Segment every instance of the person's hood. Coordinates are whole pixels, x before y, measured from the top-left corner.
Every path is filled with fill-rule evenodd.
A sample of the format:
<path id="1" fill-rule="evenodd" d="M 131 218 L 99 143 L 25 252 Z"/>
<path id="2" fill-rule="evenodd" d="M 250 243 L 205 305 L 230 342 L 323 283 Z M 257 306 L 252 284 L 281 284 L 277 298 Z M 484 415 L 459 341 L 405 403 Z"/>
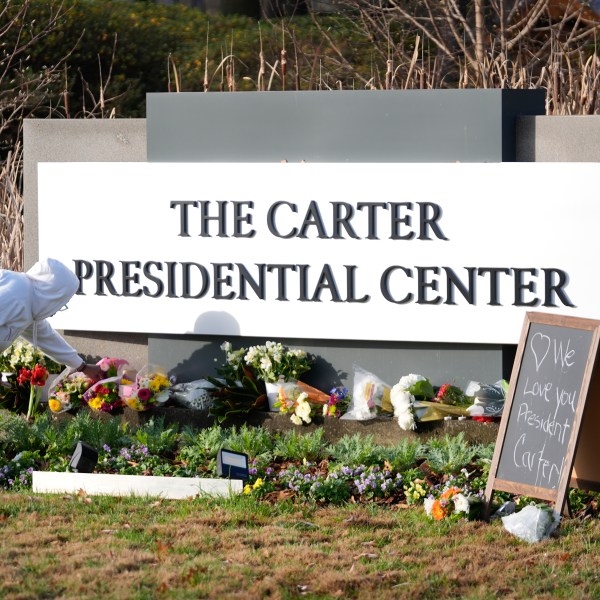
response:
<path id="1" fill-rule="evenodd" d="M 35 320 L 41 320 L 51 316 L 57 312 L 68 303 L 79 287 L 79 281 L 75 274 L 67 268 L 64 264 L 57 260 L 49 258 L 38 262 L 30 269 L 26 273 L 27 278 L 31 281 L 33 290 L 32 297 L 32 315 Z"/>

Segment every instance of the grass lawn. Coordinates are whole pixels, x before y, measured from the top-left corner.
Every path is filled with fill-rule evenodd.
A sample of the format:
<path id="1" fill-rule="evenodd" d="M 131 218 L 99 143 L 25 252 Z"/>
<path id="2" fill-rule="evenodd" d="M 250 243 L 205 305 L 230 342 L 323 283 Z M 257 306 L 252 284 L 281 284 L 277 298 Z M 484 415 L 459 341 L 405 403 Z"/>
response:
<path id="1" fill-rule="evenodd" d="M 342 507 L 320 507 L 283 501 L 272 504 L 245 495 L 229 500 L 197 499 L 182 501 L 159 501 L 152 499 L 38 495 L 21 492 L 0 494 L 0 552 L 3 564 L 0 593 L 1 599 L 54 598 L 368 598 L 600 598 L 600 519 L 566 520 L 552 538 L 536 544 L 527 544 L 505 531 L 500 522 L 452 521 L 435 522 L 426 517 L 422 508 L 348 504 Z"/>

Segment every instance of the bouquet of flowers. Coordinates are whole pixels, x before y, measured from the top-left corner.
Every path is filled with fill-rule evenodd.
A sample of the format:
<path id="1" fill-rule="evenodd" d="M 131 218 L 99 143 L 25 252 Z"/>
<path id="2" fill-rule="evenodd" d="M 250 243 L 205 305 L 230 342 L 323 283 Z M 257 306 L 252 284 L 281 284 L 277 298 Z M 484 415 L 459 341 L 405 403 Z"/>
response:
<path id="1" fill-rule="evenodd" d="M 111 413 L 124 406 L 124 403 L 119 393 L 119 386 L 122 379 L 122 368 L 129 363 L 126 360 L 106 357 L 97 362 L 105 377 L 90 387 L 83 395 L 83 400 L 92 410 Z"/>
<path id="2" fill-rule="evenodd" d="M 7 373 L 18 373 L 21 368 L 26 368 L 31 369 L 37 364 L 41 365 L 47 368 L 50 373 L 56 373 L 60 372 L 60 365 L 44 355 L 31 344 L 24 339 L 19 337 L 10 347 L 0 354 L 0 371 Z"/>
<path id="3" fill-rule="evenodd" d="M 386 382 L 376 375 L 357 364 L 353 365 L 353 386 L 351 396 L 348 396 L 349 403 L 344 413 L 341 418 L 345 420 L 358 420 L 362 421 L 376 418 L 379 414 L 393 413 L 394 411 L 391 401 L 391 386 Z"/>
<path id="4" fill-rule="evenodd" d="M 466 386 L 465 395 L 474 402 L 466 409 L 468 413 L 474 421 L 487 422 L 497 421 L 501 418 L 504 408 L 505 399 L 508 393 L 509 385 L 506 380 L 501 380 L 493 384 L 488 384 L 472 381 Z"/>
<path id="5" fill-rule="evenodd" d="M 311 423 L 313 415 L 313 406 L 308 400 L 308 394 L 305 392 L 301 392 L 292 398 L 287 397 L 283 391 L 283 388 L 280 388 L 280 395 L 275 407 L 279 409 L 282 414 L 287 414 L 291 413 L 290 420 L 296 425 L 308 424 Z"/>
<path id="6" fill-rule="evenodd" d="M 277 383 L 281 380 L 290 381 L 299 379 L 301 375 L 310 370 L 312 359 L 304 350 L 286 347 L 278 342 L 267 341 L 265 345 L 250 347 L 245 354 L 243 359 L 246 365 L 253 369 L 257 376 L 265 382 Z"/>
<path id="7" fill-rule="evenodd" d="M 210 391 L 214 403 L 209 412 L 221 422 L 231 415 L 250 412 L 253 410 L 265 408 L 268 403 L 266 385 L 282 382 L 292 382 L 297 386 L 303 385 L 296 379 L 311 368 L 312 359 L 304 350 L 288 348 L 277 342 L 267 341 L 265 345 L 253 346 L 234 350 L 231 342 L 225 342 L 220 346 L 226 356 L 226 363 L 217 369 L 218 377 L 205 376 L 213 387 Z M 310 395 L 317 391 L 304 390 Z"/>
<path id="8" fill-rule="evenodd" d="M 29 369 L 24 367 L 20 369 L 17 381 L 19 385 L 29 384 L 30 389 L 28 409 L 26 416 L 27 420 L 30 420 L 36 410 L 40 400 L 42 389 L 45 384 L 48 377 L 48 371 L 44 365 L 36 364 L 33 368 Z"/>
<path id="9" fill-rule="evenodd" d="M 391 403 L 394 409 L 394 415 L 398 420 L 399 425 L 403 430 L 416 429 L 416 424 L 414 411 L 414 407 L 417 400 L 428 400 L 434 397 L 434 391 L 432 385 L 423 375 L 412 374 L 402 377 L 396 385 L 392 387 L 390 394 Z"/>
<path id="10" fill-rule="evenodd" d="M 75 372 L 70 374 L 66 374 L 64 378 L 60 379 L 49 394 L 48 405 L 51 411 L 58 414 L 81 406 L 84 394 L 95 382 L 82 372 Z"/>
<path id="11" fill-rule="evenodd" d="M 472 403 L 472 398 L 464 394 L 460 388 L 448 383 L 442 384 L 436 394 L 431 384 L 426 378 L 420 375 L 411 374 L 401 378 L 398 384 L 393 387 L 391 393 L 391 399 L 394 410 L 394 415 L 402 429 L 416 429 L 416 423 L 430 421 L 448 419 L 454 417 L 468 417 L 469 413 L 467 409 Z"/>
<path id="12" fill-rule="evenodd" d="M 330 390 L 330 395 L 327 401 L 323 406 L 323 415 L 327 417 L 334 417 L 339 418 L 344 413 L 348 406 L 351 399 L 351 397 L 346 387 L 337 387 Z"/>
<path id="13" fill-rule="evenodd" d="M 241 348 L 235 352 L 230 342 L 224 342 L 221 347 L 227 357 L 225 363 L 217 369 L 219 377 L 205 376 L 211 387 L 208 389 L 213 401 L 209 413 L 221 422 L 231 415 L 248 413 L 254 410 L 263 408 L 267 402 L 265 383 L 257 377 L 252 368 L 246 365 L 244 357 L 247 352 L 247 348 Z"/>
<path id="14" fill-rule="evenodd" d="M 415 405 L 415 412 L 419 421 L 428 421 L 456 418 L 465 418 L 469 416 L 468 407 L 472 405 L 473 398 L 468 396 L 459 387 L 446 383 L 440 387 L 435 396 L 431 401 L 427 400 L 418 401 Z"/>
<path id="15" fill-rule="evenodd" d="M 61 366 L 44 355 L 31 344 L 22 338 L 18 338 L 10 347 L 0 354 L 0 370 L 2 374 L 2 385 L 0 385 L 0 408 L 22 413 L 28 413 L 31 396 L 31 391 L 26 384 L 19 384 L 18 375 L 22 369 L 32 370 L 38 365 L 47 369 L 49 373 L 57 373 L 61 372 Z"/>
<path id="16" fill-rule="evenodd" d="M 145 411 L 159 404 L 164 404 L 170 397 L 169 390 L 171 383 L 168 377 L 163 373 L 157 370 L 148 371 L 147 369 L 143 369 L 137 374 L 134 382 L 124 379 L 121 382 L 121 394 L 127 406 L 132 409 L 138 411 Z"/>
<path id="17" fill-rule="evenodd" d="M 473 518 L 477 516 L 482 506 L 482 499 L 481 495 L 475 495 L 459 487 L 451 485 L 448 485 L 442 489 L 429 495 L 424 501 L 424 506 L 426 514 L 434 520 L 443 520 L 447 518 Z"/>
<path id="18" fill-rule="evenodd" d="M 466 396 L 460 388 L 445 382 L 439 389 L 433 400 L 441 404 L 452 406 L 466 407 L 472 405 L 472 398 Z"/>

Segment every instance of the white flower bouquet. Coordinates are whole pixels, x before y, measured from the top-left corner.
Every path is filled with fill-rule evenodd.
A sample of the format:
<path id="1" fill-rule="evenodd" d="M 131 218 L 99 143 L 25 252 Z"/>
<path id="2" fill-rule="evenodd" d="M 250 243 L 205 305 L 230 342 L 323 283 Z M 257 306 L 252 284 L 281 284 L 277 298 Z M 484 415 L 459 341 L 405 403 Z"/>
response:
<path id="1" fill-rule="evenodd" d="M 428 400 L 434 397 L 434 391 L 432 385 L 423 375 L 409 374 L 401 378 L 397 384 L 393 386 L 390 395 L 391 402 L 394 409 L 394 416 L 397 418 L 399 426 L 404 430 L 412 430 L 416 429 L 416 424 L 414 410 L 416 399 Z"/>
<path id="2" fill-rule="evenodd" d="M 298 379 L 311 368 L 312 359 L 306 351 L 296 348 L 289 348 L 278 342 L 268 341 L 263 345 L 249 347 L 243 358 L 245 364 L 253 369 L 256 375 L 264 381 L 274 383 L 281 381 L 290 381 Z"/>

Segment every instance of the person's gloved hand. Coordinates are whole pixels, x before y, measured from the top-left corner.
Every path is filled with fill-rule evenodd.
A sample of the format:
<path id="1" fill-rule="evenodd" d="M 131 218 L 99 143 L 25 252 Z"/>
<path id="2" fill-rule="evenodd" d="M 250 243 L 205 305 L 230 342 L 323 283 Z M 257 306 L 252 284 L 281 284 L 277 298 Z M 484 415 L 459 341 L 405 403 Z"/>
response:
<path id="1" fill-rule="evenodd" d="M 104 378 L 104 373 L 98 365 L 92 364 L 86 364 L 84 368 L 80 370 L 87 376 L 94 381 L 98 381 Z"/>

